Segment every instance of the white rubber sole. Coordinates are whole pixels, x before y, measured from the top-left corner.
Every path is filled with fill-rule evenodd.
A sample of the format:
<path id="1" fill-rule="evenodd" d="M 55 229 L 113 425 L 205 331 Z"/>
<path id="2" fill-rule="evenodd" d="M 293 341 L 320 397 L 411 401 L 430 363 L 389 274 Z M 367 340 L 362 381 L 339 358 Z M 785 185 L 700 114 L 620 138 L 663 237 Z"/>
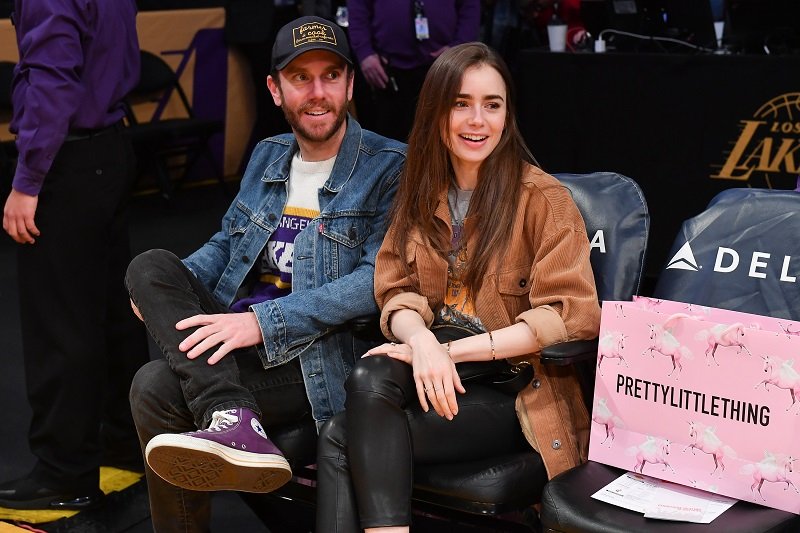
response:
<path id="1" fill-rule="evenodd" d="M 274 454 L 258 454 L 229 448 L 207 440 L 184 435 L 162 434 L 151 439 L 146 448 L 145 455 L 148 464 L 153 471 L 166 481 L 174 485 L 189 490 L 206 491 L 229 490 L 260 493 L 271 492 L 288 482 L 292 476 L 291 468 L 283 456 Z"/>

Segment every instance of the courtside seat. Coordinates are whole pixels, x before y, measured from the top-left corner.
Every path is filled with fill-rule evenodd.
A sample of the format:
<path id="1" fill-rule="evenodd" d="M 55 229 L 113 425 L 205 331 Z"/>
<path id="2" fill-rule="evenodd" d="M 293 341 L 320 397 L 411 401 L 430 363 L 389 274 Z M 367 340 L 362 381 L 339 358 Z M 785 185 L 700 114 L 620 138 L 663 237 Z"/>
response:
<path id="1" fill-rule="evenodd" d="M 722 308 L 800 321 L 800 284 L 789 279 L 800 275 L 800 192 L 746 188 L 726 190 L 718 194 L 701 214 L 684 222 L 674 242 L 667 264 L 659 277 L 653 296 L 698 305 Z M 708 525 L 645 519 L 641 514 L 592 499 L 590 495 L 623 474 L 623 470 L 590 461 L 556 477 L 545 486 L 541 506 L 541 517 L 545 532 L 648 533 L 710 533 L 720 531 L 727 533 L 800 532 L 800 516 L 741 501 Z M 737 266 L 733 269 L 733 256 L 738 257 Z M 756 275 L 752 273 L 754 257 Z"/>
<path id="2" fill-rule="evenodd" d="M 539 502 L 548 478 L 540 454 L 531 450 L 483 460 L 463 463 L 415 465 L 413 499 L 414 509 L 456 524 L 488 523 L 492 531 L 529 531 L 538 526 L 538 518 L 530 507 Z M 556 176 L 570 191 L 584 218 L 589 238 L 593 243 L 591 258 L 600 299 L 629 299 L 639 291 L 649 230 L 649 213 L 641 189 L 632 179 L 614 173 L 595 173 L 591 174 L 561 174 Z M 314 504 L 313 469 L 300 469 L 291 483 L 271 494 L 258 497 L 246 494 L 245 499 L 258 512 L 259 505 L 274 506 L 274 498 L 293 502 L 309 510 Z M 550 348 L 542 352 L 542 361 L 547 364 L 567 364 L 596 357 L 597 341 L 575 341 Z M 270 435 L 294 465 L 302 465 L 309 450 L 308 444 L 300 442 L 299 435 L 309 437 L 313 424 L 309 423 L 301 432 L 297 427 L 271 431 Z M 269 513 L 261 513 L 269 527 L 270 523 Z M 310 437 L 316 439 L 315 431 Z"/>

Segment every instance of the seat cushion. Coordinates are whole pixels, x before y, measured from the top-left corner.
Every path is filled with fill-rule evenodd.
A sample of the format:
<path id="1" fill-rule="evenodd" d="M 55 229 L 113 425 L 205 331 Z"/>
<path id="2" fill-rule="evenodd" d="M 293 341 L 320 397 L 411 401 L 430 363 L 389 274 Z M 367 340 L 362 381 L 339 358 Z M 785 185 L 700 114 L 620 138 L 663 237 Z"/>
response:
<path id="1" fill-rule="evenodd" d="M 590 461 L 552 479 L 545 487 L 542 496 L 541 520 L 546 530 L 568 533 L 576 532 L 629 533 L 710 533 L 718 531 L 726 533 L 744 533 L 790 531 L 800 531 L 800 517 L 794 514 L 740 501 L 709 524 L 697 524 L 650 519 L 645 519 L 642 514 L 590 498 L 592 494 L 624 473 L 623 470 Z"/>

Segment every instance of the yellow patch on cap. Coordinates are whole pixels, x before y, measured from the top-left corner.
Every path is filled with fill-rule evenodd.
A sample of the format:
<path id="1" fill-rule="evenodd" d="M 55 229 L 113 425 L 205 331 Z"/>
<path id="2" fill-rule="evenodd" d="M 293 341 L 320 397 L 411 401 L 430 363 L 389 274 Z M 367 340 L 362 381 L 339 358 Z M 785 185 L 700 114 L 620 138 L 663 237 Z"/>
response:
<path id="1" fill-rule="evenodd" d="M 302 46 L 309 43 L 318 42 L 327 43 L 336 46 L 336 38 L 332 27 L 328 25 L 316 22 L 304 24 L 293 29 L 293 39 L 295 48 Z"/>

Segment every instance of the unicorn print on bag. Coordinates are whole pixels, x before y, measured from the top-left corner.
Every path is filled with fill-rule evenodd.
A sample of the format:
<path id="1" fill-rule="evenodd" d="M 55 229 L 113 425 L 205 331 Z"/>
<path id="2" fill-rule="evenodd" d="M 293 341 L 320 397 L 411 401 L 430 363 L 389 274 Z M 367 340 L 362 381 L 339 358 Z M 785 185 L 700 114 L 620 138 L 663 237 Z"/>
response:
<path id="1" fill-rule="evenodd" d="M 604 359 L 618 359 L 617 365 L 624 363 L 626 367 L 629 367 L 628 363 L 625 361 L 623 353 L 627 336 L 621 333 L 615 332 L 609 332 L 600 337 L 598 349 L 598 370 L 603 376 L 601 365 Z"/>
<path id="2" fill-rule="evenodd" d="M 683 359 L 692 359 L 692 354 L 688 347 L 681 345 L 677 338 L 667 329 L 659 324 L 649 324 L 649 334 L 650 346 L 644 351 L 642 355 L 649 353 L 654 358 L 653 352 L 657 352 L 665 356 L 670 357 L 673 367 L 668 376 L 677 371 L 676 375 L 681 372 L 683 367 L 682 362 Z"/>
<path id="3" fill-rule="evenodd" d="M 763 370 L 766 376 L 762 381 L 755 386 L 756 390 L 762 384 L 765 390 L 769 391 L 769 385 L 773 385 L 777 388 L 788 390 L 791 395 L 792 403 L 786 410 L 790 410 L 797 402 L 800 395 L 800 374 L 793 368 L 794 360 L 790 359 L 783 361 L 777 357 L 769 356 L 761 356 L 764 362 L 763 366 Z"/>
<path id="4" fill-rule="evenodd" d="M 736 457 L 735 451 L 729 446 L 723 443 L 716 434 L 714 426 L 704 426 L 693 421 L 689 421 L 689 437 L 693 440 L 684 450 L 684 452 L 691 449 L 693 454 L 698 450 L 712 456 L 715 466 L 714 470 L 710 474 L 712 475 L 720 469 L 720 477 L 725 469 L 724 457 Z"/>
<path id="5" fill-rule="evenodd" d="M 600 444 L 604 444 L 608 439 L 610 447 L 615 437 L 614 429 L 617 427 L 624 427 L 623 421 L 611 411 L 607 404 L 606 398 L 599 398 L 595 404 L 592 413 L 592 421 L 604 427 L 606 433 L 606 437 Z"/>
<path id="6" fill-rule="evenodd" d="M 715 353 L 719 347 L 738 347 L 737 354 L 741 354 L 742 350 L 746 351 L 748 355 L 752 355 L 748 349 L 744 344 L 743 340 L 745 336 L 745 326 L 741 323 L 735 323 L 730 325 L 720 324 L 715 325 L 709 329 L 698 332 L 696 336 L 697 340 L 701 340 L 707 342 L 707 348 L 705 353 L 707 365 L 710 365 L 712 359 L 719 367 L 719 363 L 715 357 Z"/>
<path id="7" fill-rule="evenodd" d="M 793 324 L 789 323 L 784 325 L 782 322 L 778 322 L 779 327 L 780 327 L 789 339 L 792 336 L 800 336 L 800 329 L 793 329 Z"/>
<path id="8" fill-rule="evenodd" d="M 765 481 L 772 483 L 786 483 L 784 490 L 788 490 L 791 486 L 798 494 L 800 492 L 789 477 L 793 470 L 793 463 L 796 459 L 790 455 L 786 455 L 774 454 L 765 450 L 764 457 L 760 462 L 756 463 L 747 464 L 741 467 L 740 473 L 746 475 L 751 475 L 754 481 L 751 486 L 751 491 L 755 499 L 755 490 L 765 503 L 767 501 L 762 492 L 762 487 Z"/>
<path id="9" fill-rule="evenodd" d="M 668 467 L 673 473 L 677 473 L 669 463 L 670 443 L 669 439 L 657 438 L 651 436 L 647 436 L 645 441 L 637 446 L 630 447 L 625 451 L 629 455 L 635 456 L 636 460 L 634 468 L 634 472 L 643 473 L 643 469 L 646 463 L 655 464 L 662 464 L 665 471 Z"/>

